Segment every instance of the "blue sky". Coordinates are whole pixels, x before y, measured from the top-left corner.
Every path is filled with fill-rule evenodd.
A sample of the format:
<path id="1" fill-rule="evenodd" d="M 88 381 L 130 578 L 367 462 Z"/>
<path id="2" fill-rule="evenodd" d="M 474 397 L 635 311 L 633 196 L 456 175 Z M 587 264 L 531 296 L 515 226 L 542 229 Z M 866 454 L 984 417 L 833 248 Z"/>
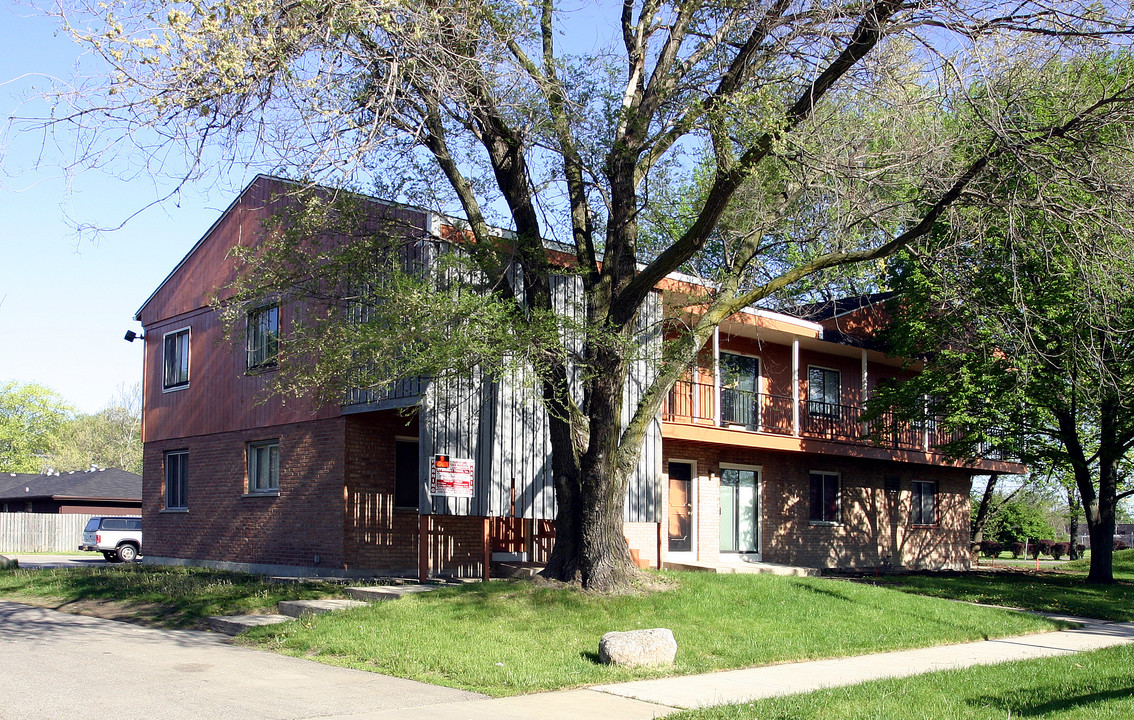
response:
<path id="1" fill-rule="evenodd" d="M 42 136 L 5 127 L 8 116 L 41 117 L 50 110 L 46 103 L 35 98 L 56 79 L 66 81 L 78 72 L 97 73 L 98 67 L 67 37 L 57 33 L 57 22 L 18 0 L 0 0 L 0 164 L 0 381 L 37 382 L 55 390 L 81 412 L 94 412 L 106 406 L 119 389 L 141 381 L 142 344 L 123 341 L 126 330 L 142 330 L 133 320 L 134 313 L 254 174 L 250 172 L 213 178 L 208 182 L 183 188 L 176 200 L 147 210 L 128 222 L 122 230 L 101 234 L 96 240 L 78 235 L 76 225 L 113 227 L 173 189 L 150 177 L 126 177 L 137 172 L 124 157 L 112 171 L 89 170 L 67 179 L 59 168 L 69 138 L 63 137 L 59 150 L 43 143 Z M 564 45 L 587 52 L 611 39 L 613 30 L 600 31 L 602 3 L 580 0 L 570 15 L 570 26 L 587 29 L 562 38 Z"/>
<path id="2" fill-rule="evenodd" d="M 140 330 L 132 315 L 234 197 L 232 189 L 242 184 L 244 177 L 226 178 L 206 186 L 186 188 L 175 201 L 147 210 L 119 230 L 101 235 L 97 240 L 77 236 L 75 222 L 113 227 L 169 190 L 147 179 L 121 179 L 95 169 L 66 180 L 58 167 L 58 154 L 37 169 L 42 137 L 9 129 L 0 136 L 0 370 L 0 384 L 11 380 L 41 383 L 55 390 L 82 413 L 104 408 L 120 387 L 141 382 L 142 344 L 123 341 L 127 329 Z M 69 78 L 80 59 L 81 49 L 65 37 L 55 36 L 56 22 L 9 0 L 0 5 L 0 105 L 5 117 L 43 113 L 46 105 L 27 99 L 49 84 L 48 77 Z"/>

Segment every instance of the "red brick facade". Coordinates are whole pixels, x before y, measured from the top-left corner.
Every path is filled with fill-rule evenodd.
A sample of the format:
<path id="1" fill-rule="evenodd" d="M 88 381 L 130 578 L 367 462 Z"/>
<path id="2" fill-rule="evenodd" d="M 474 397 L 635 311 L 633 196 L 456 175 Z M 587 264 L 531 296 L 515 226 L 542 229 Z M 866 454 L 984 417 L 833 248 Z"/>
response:
<path id="1" fill-rule="evenodd" d="M 254 564 L 339 568 L 343 562 L 343 419 L 337 418 L 146 443 L 144 457 L 143 510 L 147 555 L 157 557 Z M 280 447 L 279 494 L 248 494 L 246 443 L 278 439 Z M 165 509 L 164 464 L 165 452 L 187 450 L 187 509 L 180 510 Z"/>
<path id="2" fill-rule="evenodd" d="M 720 470 L 722 463 L 758 469 L 760 484 L 759 532 L 762 561 L 812 567 L 869 567 L 890 565 L 917 568 L 968 568 L 969 486 L 971 470 L 832 455 L 818 456 L 669 440 L 663 443 L 663 461 L 694 461 L 694 554 L 697 561 L 717 562 L 725 558 L 720 554 Z M 837 523 L 813 523 L 810 519 L 809 472 L 837 473 L 840 483 L 840 516 Z M 910 519 L 912 482 L 927 481 L 935 483 L 936 524 L 915 526 Z M 897 492 L 886 490 L 886 478 L 897 478 Z"/>
<path id="3" fill-rule="evenodd" d="M 254 181 L 137 313 L 145 329 L 143 506 L 147 556 L 157 560 L 304 568 L 337 573 L 417 574 L 423 563 L 431 574 L 481 576 L 486 552 L 502 548 L 545 560 L 553 538 L 550 520 L 493 520 L 472 516 L 419 516 L 416 506 L 395 507 L 397 442 L 418 439 L 418 418 L 393 410 L 350 413 L 339 406 L 271 395 L 273 372 L 247 372 L 248 356 L 238 340 L 233 344 L 205 299 L 225 292 L 236 271 L 230 252 L 235 245 L 253 243 L 286 183 L 262 176 Z M 930 423 L 905 428 L 905 434 L 879 443 L 859 419 L 865 402 L 880 381 L 907 373 L 904 362 L 873 350 L 824 339 L 822 325 L 755 309 L 730 318 L 662 409 L 659 522 L 626 523 L 626 539 L 643 564 L 660 565 L 669 557 L 666 465 L 671 459 L 695 462 L 691 486 L 693 550 L 682 556 L 708 562 L 721 560 L 721 468 L 739 466 L 759 472 L 758 554 L 764 561 L 822 567 L 849 566 L 966 567 L 968 560 L 968 469 L 948 467 L 930 439 Z M 248 443 L 278 441 L 279 492 L 249 492 Z M 810 471 L 838 475 L 838 519 L 811 521 Z M 186 507 L 165 508 L 165 460 L 170 451 L 186 451 Z M 911 499 L 915 483 L 928 483 L 935 508 L 933 523 L 911 523 Z M 426 213 L 374 204 L 412 230 L 428 226 Z M 179 375 L 166 386 L 163 370 L 166 335 L 172 344 L 183 338 L 187 349 L 170 355 Z M 736 354 L 728 389 L 714 354 Z M 274 332 L 287 336 L 295 309 L 284 303 Z M 653 493 L 647 493 L 649 506 L 638 517 L 651 518 Z M 984 471 L 1019 472 L 1002 463 Z M 747 396 L 749 419 L 736 414 Z M 667 280 L 659 288 L 681 292 L 680 286 Z M 723 412 L 726 388 L 735 406 Z"/>

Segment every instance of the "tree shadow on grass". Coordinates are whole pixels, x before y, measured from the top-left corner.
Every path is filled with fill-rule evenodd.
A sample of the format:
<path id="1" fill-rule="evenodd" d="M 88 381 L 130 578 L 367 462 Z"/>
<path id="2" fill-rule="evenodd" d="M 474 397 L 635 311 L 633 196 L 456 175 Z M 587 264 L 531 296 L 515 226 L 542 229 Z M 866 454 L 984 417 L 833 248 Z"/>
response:
<path id="1" fill-rule="evenodd" d="M 967 704 L 978 707 L 995 707 L 1015 717 L 1045 717 L 1055 713 L 1068 711 L 1114 700 L 1130 700 L 1134 694 L 1134 688 L 1129 687 L 1117 689 L 1088 691 L 1087 687 L 1077 694 L 1068 694 L 1065 688 L 1046 688 L 1035 686 L 1015 691 L 1003 696 L 983 696 L 970 699 Z"/>

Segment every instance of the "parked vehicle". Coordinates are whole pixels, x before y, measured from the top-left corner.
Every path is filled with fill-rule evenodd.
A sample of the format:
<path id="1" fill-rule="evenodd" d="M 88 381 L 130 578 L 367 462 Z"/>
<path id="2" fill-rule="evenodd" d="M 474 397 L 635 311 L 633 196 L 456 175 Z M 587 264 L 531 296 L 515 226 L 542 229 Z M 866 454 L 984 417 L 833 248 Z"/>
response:
<path id="1" fill-rule="evenodd" d="M 108 562 L 134 562 L 142 553 L 142 531 L 141 518 L 133 517 L 111 517 L 95 516 L 90 518 L 84 529 L 80 551 L 101 551 Z"/>

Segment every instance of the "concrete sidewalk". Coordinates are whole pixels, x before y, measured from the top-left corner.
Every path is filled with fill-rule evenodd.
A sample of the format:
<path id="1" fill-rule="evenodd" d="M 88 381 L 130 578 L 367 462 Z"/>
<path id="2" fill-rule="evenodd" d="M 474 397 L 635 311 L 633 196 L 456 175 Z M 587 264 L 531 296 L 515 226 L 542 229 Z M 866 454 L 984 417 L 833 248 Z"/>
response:
<path id="1" fill-rule="evenodd" d="M 659 718 L 685 708 L 731 703 L 952 668 L 1066 654 L 1134 642 L 1134 623 L 1086 622 L 1080 629 L 831 660 L 796 663 L 494 699 L 471 693 L 377 674 L 335 667 L 228 644 L 224 636 L 205 632 L 160 630 L 0 601 L 0 720 L 39 720 L 43 718 L 120 716 L 173 720 L 308 720 L 530 720 L 582 720 L 611 717 L 626 720 Z"/>
<path id="2" fill-rule="evenodd" d="M 1080 629 L 838 659 L 791 663 L 700 675 L 666 678 L 498 699 L 480 699 L 350 715 L 327 716 L 324 720 L 520 720 L 538 717 L 542 720 L 572 720 L 613 717 L 623 720 L 647 720 L 690 708 L 746 702 L 756 699 L 807 692 L 891 677 L 901 677 L 949 669 L 1076 653 L 1134 642 L 1134 623 L 1107 623 L 1095 620 L 1068 618 L 1085 623 Z"/>

